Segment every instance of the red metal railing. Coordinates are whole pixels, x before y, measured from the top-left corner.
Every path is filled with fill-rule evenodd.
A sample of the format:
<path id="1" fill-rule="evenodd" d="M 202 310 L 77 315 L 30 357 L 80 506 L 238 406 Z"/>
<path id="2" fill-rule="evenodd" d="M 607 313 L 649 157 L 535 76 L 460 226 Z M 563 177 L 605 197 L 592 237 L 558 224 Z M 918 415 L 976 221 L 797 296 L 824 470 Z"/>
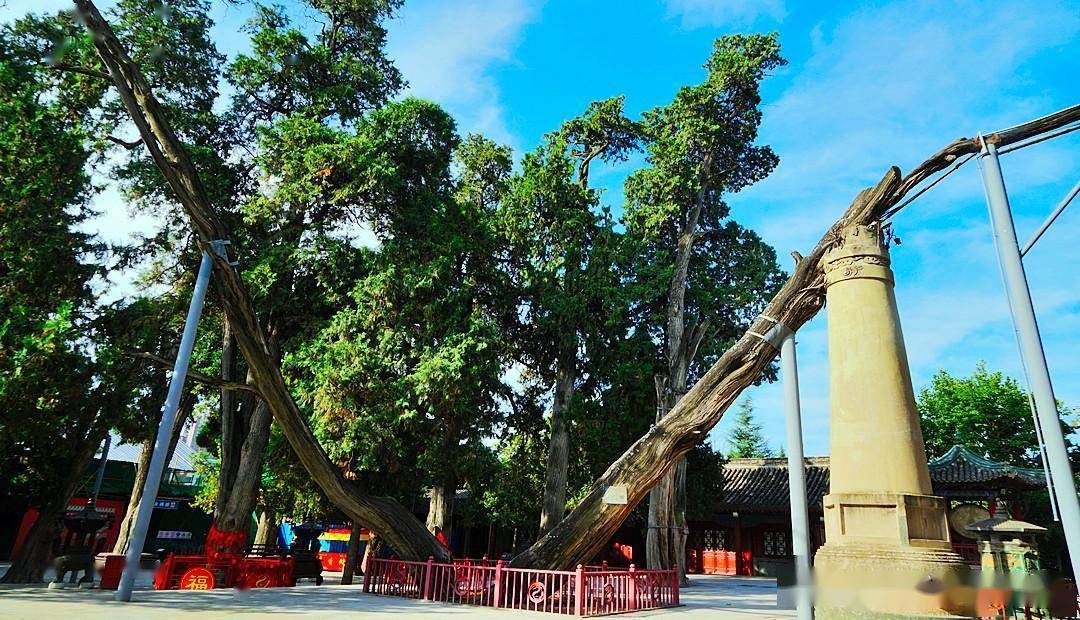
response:
<path id="1" fill-rule="evenodd" d="M 452 563 L 456 566 L 486 566 L 493 567 L 497 565 L 500 560 L 490 559 L 486 554 L 481 558 L 453 558 Z M 590 572 L 625 571 L 627 567 L 610 567 L 606 560 L 599 565 L 584 565 L 585 571 Z"/>
<path id="2" fill-rule="evenodd" d="M 554 571 L 506 568 L 502 561 L 458 560 L 452 564 L 436 563 L 432 558 L 425 562 L 413 562 L 385 559 L 372 559 L 365 575 L 364 591 L 376 594 L 428 600 L 450 603 L 545 612 L 566 615 L 591 616 L 679 606 L 678 581 L 675 570 L 637 570 L 632 564 L 628 570 L 588 570 L 580 564 L 576 571 Z"/>

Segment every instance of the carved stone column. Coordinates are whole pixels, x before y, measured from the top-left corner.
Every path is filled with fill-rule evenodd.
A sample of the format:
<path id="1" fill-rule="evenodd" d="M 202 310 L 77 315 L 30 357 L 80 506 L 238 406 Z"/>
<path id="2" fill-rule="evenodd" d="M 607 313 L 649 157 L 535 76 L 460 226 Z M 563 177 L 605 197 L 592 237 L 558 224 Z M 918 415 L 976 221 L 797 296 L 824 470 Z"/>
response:
<path id="1" fill-rule="evenodd" d="M 824 498 L 826 542 L 815 558 L 817 583 L 821 586 L 819 605 L 863 606 L 879 611 L 921 613 L 957 609 L 938 592 L 926 593 L 952 583 L 966 567 L 951 550 L 944 498 L 933 497 L 926 457 L 895 298 L 887 244 L 878 228 L 856 227 L 845 231 L 837 245 L 823 258 L 827 299 L 830 381 L 830 494 Z"/>

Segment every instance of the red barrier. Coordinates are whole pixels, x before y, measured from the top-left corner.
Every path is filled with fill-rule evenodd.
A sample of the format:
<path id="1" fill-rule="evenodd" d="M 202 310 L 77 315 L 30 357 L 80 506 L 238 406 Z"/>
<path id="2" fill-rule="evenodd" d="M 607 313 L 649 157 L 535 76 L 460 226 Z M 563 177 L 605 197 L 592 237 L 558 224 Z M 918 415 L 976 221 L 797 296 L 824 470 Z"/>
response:
<path id="1" fill-rule="evenodd" d="M 370 593 L 451 603 L 545 612 L 566 615 L 595 616 L 641 610 L 679 606 L 678 579 L 674 570 L 661 571 L 637 570 L 632 564 L 628 570 L 603 570 L 600 566 L 591 571 L 580 565 L 576 571 L 554 571 L 506 568 L 500 560 L 493 566 L 483 560 L 458 560 L 451 564 L 437 563 L 431 558 L 426 562 L 410 562 L 386 559 L 371 559 L 365 576 L 364 591 Z"/>
<path id="2" fill-rule="evenodd" d="M 221 588 L 237 587 L 242 589 L 276 587 L 289 587 L 294 585 L 294 559 L 290 557 L 252 557 L 219 555 L 217 559 L 212 559 L 207 555 L 187 556 L 171 554 L 162 563 L 154 578 L 154 590 L 167 590 L 180 589 L 182 576 L 193 568 L 205 568 L 214 575 L 214 587 Z"/>

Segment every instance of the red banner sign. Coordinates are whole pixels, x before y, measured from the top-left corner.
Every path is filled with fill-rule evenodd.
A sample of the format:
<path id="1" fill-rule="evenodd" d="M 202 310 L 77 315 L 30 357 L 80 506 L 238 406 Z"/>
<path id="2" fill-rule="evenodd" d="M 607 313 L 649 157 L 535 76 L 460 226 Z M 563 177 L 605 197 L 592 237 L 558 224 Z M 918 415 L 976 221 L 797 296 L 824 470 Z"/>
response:
<path id="1" fill-rule="evenodd" d="M 212 572 L 206 568 L 202 567 L 194 567 L 186 571 L 181 578 L 179 585 L 179 589 L 184 590 L 209 590 L 214 588 L 215 582 L 214 576 Z"/>

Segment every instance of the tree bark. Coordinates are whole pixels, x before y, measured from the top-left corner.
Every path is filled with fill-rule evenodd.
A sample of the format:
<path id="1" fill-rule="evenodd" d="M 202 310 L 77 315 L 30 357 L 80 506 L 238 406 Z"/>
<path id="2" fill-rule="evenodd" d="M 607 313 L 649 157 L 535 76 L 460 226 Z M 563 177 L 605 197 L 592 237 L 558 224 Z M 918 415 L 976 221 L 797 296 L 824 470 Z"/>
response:
<path id="1" fill-rule="evenodd" d="M 368 543 L 365 547 L 364 554 L 361 563 L 361 573 L 366 574 L 370 567 L 370 560 L 374 558 L 377 559 L 379 551 L 381 548 L 381 541 L 379 540 L 374 532 L 370 532 Z"/>
<path id="2" fill-rule="evenodd" d="M 226 490 L 226 500 L 224 504 L 217 504 L 215 508 L 214 523 L 218 530 L 226 532 L 248 532 L 254 507 L 258 499 L 263 465 L 263 459 L 268 440 L 272 417 L 266 402 L 256 401 L 242 445 L 232 486 Z"/>
<path id="3" fill-rule="evenodd" d="M 236 396 L 231 390 L 221 389 L 220 397 L 221 438 L 219 448 L 219 466 L 218 485 L 215 502 L 215 512 L 221 507 L 227 506 L 229 490 L 233 487 L 239 462 L 243 435 L 239 430 L 245 427 L 241 419 Z M 222 344 L 220 366 L 220 378 L 227 382 L 234 382 L 236 378 L 236 344 L 228 316 L 222 319 Z"/>
<path id="4" fill-rule="evenodd" d="M 239 274 L 231 265 L 227 246 L 220 255 L 212 249 L 211 241 L 229 239 L 230 235 L 208 198 L 198 174 L 142 74 L 91 0 L 74 0 L 82 21 L 93 37 L 95 47 L 110 75 L 120 97 L 144 141 L 145 146 L 188 216 L 202 248 L 211 253 L 214 263 L 214 278 L 218 299 L 233 329 L 238 349 L 247 361 L 256 386 L 302 464 L 330 501 L 351 518 L 382 534 L 402 557 L 411 560 L 424 560 L 430 555 L 441 561 L 449 561 L 450 554 L 409 511 L 392 498 L 369 495 L 344 478 L 319 445 L 284 383 L 279 367 L 271 358 L 266 339 Z"/>
<path id="5" fill-rule="evenodd" d="M 555 393 L 552 409 L 550 438 L 546 469 L 546 477 L 539 532 L 541 537 L 563 518 L 565 510 L 568 472 L 569 444 L 568 415 L 576 380 L 576 351 L 560 357 L 556 371 Z"/>
<path id="6" fill-rule="evenodd" d="M 263 509 L 260 513 L 254 544 L 266 548 L 275 546 L 277 541 L 277 530 L 276 526 L 277 522 L 276 518 L 267 511 Z"/>
<path id="7" fill-rule="evenodd" d="M 434 485 L 430 488 L 429 508 L 426 523 L 427 530 L 437 536 L 441 533 L 449 545 L 450 539 L 454 502 L 456 490 L 456 482 L 452 476 L 448 476 L 440 484 Z"/>
<path id="8" fill-rule="evenodd" d="M 646 538 L 646 567 L 652 570 L 672 568 L 670 564 L 672 541 L 670 526 L 674 519 L 672 511 L 673 507 L 672 495 L 674 491 L 673 478 L 670 474 L 665 474 L 649 492 L 649 505 Z M 656 417 L 656 422 L 660 422 L 666 415 L 668 410 L 667 387 L 667 377 L 658 374 L 654 379 L 658 403 Z"/>
<path id="9" fill-rule="evenodd" d="M 359 551 L 359 546 L 362 529 L 359 524 L 353 523 L 351 527 L 346 556 L 340 583 L 342 585 L 352 585 L 356 566 L 356 562 Z"/>
<path id="10" fill-rule="evenodd" d="M 832 247 L 843 230 L 856 225 L 881 224 L 884 217 L 892 215 L 904 197 L 930 177 L 954 164 L 958 158 L 979 152 L 980 143 L 977 139 L 963 138 L 953 142 L 902 178 L 899 168 L 891 168 L 877 185 L 862 191 L 840 219 L 830 227 L 813 251 L 800 262 L 791 276 L 747 332 L 719 358 L 715 364 L 661 421 L 638 440 L 596 481 L 582 501 L 561 523 L 512 560 L 512 566 L 568 570 L 599 552 L 638 503 L 675 462 L 707 435 L 742 390 L 753 383 L 778 352 L 756 334 L 768 334 L 777 320 L 794 332 L 819 312 L 824 303 L 824 278 L 820 263 L 826 251 Z M 1080 104 L 1057 113 L 984 137 L 988 141 L 1004 147 L 1080 120 Z M 608 486 L 626 486 L 629 501 L 624 505 L 606 504 L 601 500 Z"/>
<path id="11" fill-rule="evenodd" d="M 674 488 L 673 507 L 675 528 L 673 531 L 675 544 L 676 566 L 679 570 L 680 582 L 683 586 L 689 585 L 686 562 L 687 529 L 686 512 L 687 499 L 686 492 L 687 462 L 686 457 L 681 457 L 674 468 L 675 472 L 673 483 Z"/>
<path id="12" fill-rule="evenodd" d="M 118 536 L 111 553 L 125 554 L 129 545 L 148 473 L 154 445 L 154 439 L 142 443 L 139 459 L 137 463 L 134 483 L 124 516 L 119 527 Z M 189 391 L 182 398 L 170 435 L 170 441 L 165 462 L 170 463 L 183 428 L 193 409 L 196 399 Z"/>
<path id="13" fill-rule="evenodd" d="M 675 406 L 685 389 L 689 368 L 696 346 L 691 350 L 689 337 L 694 328 L 693 324 L 687 329 L 685 301 L 689 264 L 707 189 L 704 185 L 698 192 L 678 235 L 674 266 L 668 288 L 666 311 L 664 350 L 667 363 L 664 374 L 656 377 L 658 409 L 658 420 Z M 681 458 L 679 464 L 668 472 L 650 494 L 649 525 L 647 536 L 647 559 L 649 567 L 655 569 L 676 568 L 686 563 L 679 557 L 685 555 L 685 538 L 678 526 L 677 496 L 685 494 L 686 462 Z M 712 159 L 706 156 L 701 166 L 707 169 Z M 680 579 L 685 581 L 685 573 L 680 573 Z M 676 475 L 681 468 L 682 476 Z"/>

